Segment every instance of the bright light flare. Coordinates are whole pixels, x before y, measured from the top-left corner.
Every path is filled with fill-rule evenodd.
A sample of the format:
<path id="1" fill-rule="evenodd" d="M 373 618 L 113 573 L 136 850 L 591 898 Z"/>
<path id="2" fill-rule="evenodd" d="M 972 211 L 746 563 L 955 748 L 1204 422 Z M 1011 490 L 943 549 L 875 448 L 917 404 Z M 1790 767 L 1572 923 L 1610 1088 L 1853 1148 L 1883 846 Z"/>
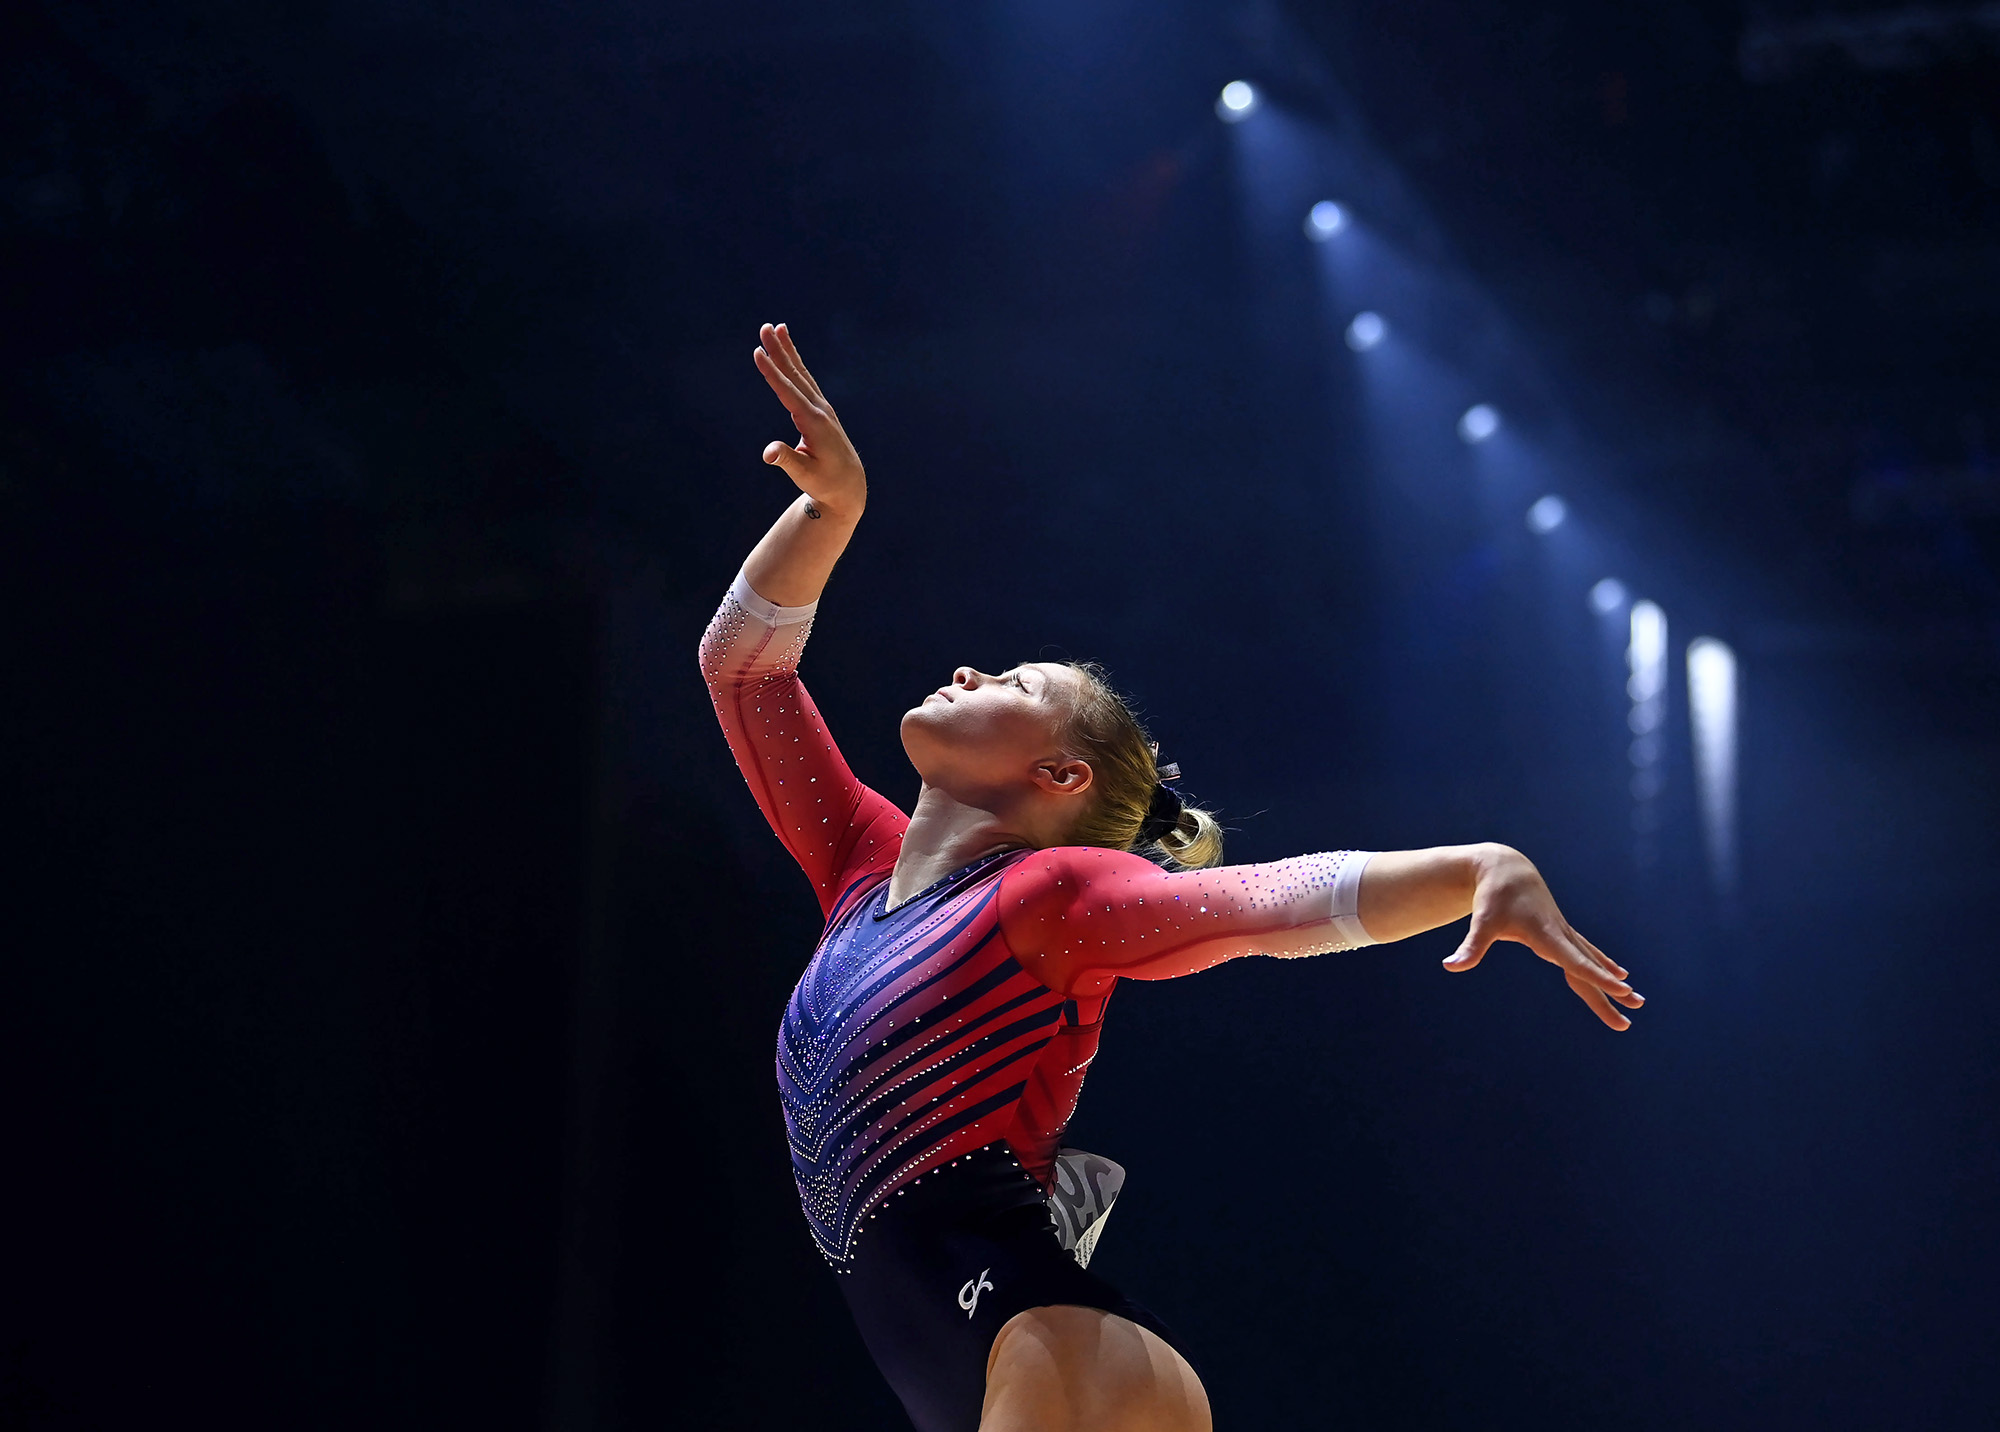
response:
<path id="1" fill-rule="evenodd" d="M 1663 610 L 1649 599 L 1633 604 L 1629 620 L 1629 641 L 1627 655 L 1630 678 L 1627 685 L 1628 695 L 1636 706 L 1664 699 L 1666 684 L 1667 623 Z M 1659 723 L 1653 720 L 1642 727 L 1635 716 L 1633 730 L 1650 730 Z"/>
<path id="2" fill-rule="evenodd" d="M 1496 433 L 1501 425 L 1500 414 L 1492 405 L 1481 403 L 1468 408 L 1458 421 L 1458 434 L 1466 444 L 1476 444 L 1486 441 Z"/>
<path id="3" fill-rule="evenodd" d="M 1568 516 L 1567 505 L 1561 497 L 1549 493 L 1538 500 L 1527 510 L 1526 523 L 1530 530 L 1538 535 L 1546 535 L 1562 525 Z"/>
<path id="4" fill-rule="evenodd" d="M 1323 242 L 1344 230 L 1349 222 L 1349 217 L 1342 205 L 1330 200 L 1320 200 L 1312 206 L 1305 221 L 1305 231 L 1308 237 L 1317 242 Z"/>
<path id="5" fill-rule="evenodd" d="M 1607 577 L 1594 584 L 1589 591 L 1589 602 L 1593 611 L 1603 616 L 1609 616 L 1624 606 L 1628 599 L 1628 593 L 1624 584 L 1615 578 Z"/>
<path id="6" fill-rule="evenodd" d="M 1729 894 L 1736 882 L 1736 826 L 1738 689 L 1736 657 L 1729 645 L 1715 638 L 1700 637 L 1690 643 L 1686 652 L 1689 713 L 1697 799 L 1712 878 L 1719 893 Z"/>
<path id="7" fill-rule="evenodd" d="M 1260 97 L 1254 87 L 1246 81 L 1237 80 L 1228 83 L 1223 87 L 1215 106 L 1217 115 L 1225 122 L 1236 123 L 1248 117 L 1259 105 Z"/>
<path id="8" fill-rule="evenodd" d="M 1346 329 L 1345 340 L 1350 349 L 1359 352 L 1366 352 L 1378 346 L 1388 335 L 1388 325 L 1380 315 L 1371 311 L 1365 311 L 1356 315 Z"/>
<path id="9" fill-rule="evenodd" d="M 1653 838 L 1661 823 L 1657 800 L 1664 784 L 1659 767 L 1665 755 L 1663 740 L 1667 705 L 1667 619 L 1662 609 L 1650 600 L 1634 602 L 1629 615 L 1629 640 L 1626 656 L 1629 673 L 1627 692 L 1630 703 L 1627 725 L 1633 736 L 1627 753 L 1634 770 L 1631 785 L 1635 859 L 1642 869 L 1655 863 L 1656 853 Z"/>

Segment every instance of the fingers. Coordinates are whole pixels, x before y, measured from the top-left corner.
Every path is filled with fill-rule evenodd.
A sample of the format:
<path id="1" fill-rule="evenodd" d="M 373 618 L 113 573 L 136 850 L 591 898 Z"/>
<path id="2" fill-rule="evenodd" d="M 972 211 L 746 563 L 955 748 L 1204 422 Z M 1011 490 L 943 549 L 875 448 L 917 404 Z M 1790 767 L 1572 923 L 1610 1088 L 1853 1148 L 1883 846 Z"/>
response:
<path id="1" fill-rule="evenodd" d="M 762 460 L 783 469 L 796 485 L 822 503 L 838 500 L 858 512 L 866 491 L 865 471 L 856 450 L 801 359 L 785 325 L 766 324 L 760 326 L 760 344 L 753 352 L 753 361 L 769 386 L 788 411 L 801 436 L 795 445 L 774 442 L 765 447 Z"/>
<path id="2" fill-rule="evenodd" d="M 760 345 L 752 354 L 759 371 L 791 415 L 802 433 L 806 431 L 808 424 L 820 421 L 822 416 L 808 397 L 792 380 L 769 351 Z"/>
<path id="3" fill-rule="evenodd" d="M 1561 967 L 1567 976 L 1590 983 L 1611 997 L 1621 999 L 1634 993 L 1628 985 L 1600 955 L 1596 958 L 1585 952 L 1585 943 L 1564 925 L 1519 937 L 1542 958 Z"/>
<path id="4" fill-rule="evenodd" d="M 1614 1008 L 1601 989 L 1573 975 L 1565 975 L 1571 988 L 1610 1029 L 1621 1032 L 1631 1027 L 1631 1020 Z"/>
<path id="5" fill-rule="evenodd" d="M 760 344 L 775 366 L 810 404 L 823 413 L 830 415 L 830 408 L 816 382 L 804 364 L 786 326 L 766 323 L 760 327 Z"/>
<path id="6" fill-rule="evenodd" d="M 759 329 L 759 343 L 779 370 L 803 393 L 809 394 L 809 384 L 802 375 L 802 365 L 798 362 L 795 349 L 786 342 L 782 326 L 764 322 Z"/>
<path id="7" fill-rule="evenodd" d="M 1588 953 L 1597 961 L 1622 979 L 1629 979 L 1629 972 L 1607 956 L 1597 947 L 1573 928 L 1565 924 L 1565 931 L 1572 941 Z"/>
<path id="8" fill-rule="evenodd" d="M 779 349 L 787 363 L 787 371 L 797 385 L 821 407 L 827 406 L 824 396 L 817 383 L 804 363 L 793 341 L 787 325 L 780 323 L 772 330 Z"/>
<path id="9" fill-rule="evenodd" d="M 1611 1006 L 1613 1002 L 1635 1010 L 1643 1006 L 1645 998 L 1610 972 L 1615 966 L 1584 939 L 1566 926 L 1559 937 L 1548 942 L 1567 951 L 1569 959 L 1555 959 L 1539 945 L 1533 946 L 1538 954 L 1564 968 L 1565 979 L 1573 990 L 1609 1028 L 1621 1031 L 1631 1027 L 1630 1019 Z M 1596 955 L 1593 960 L 1585 954 L 1586 948 Z"/>
<path id="10" fill-rule="evenodd" d="M 1443 962 L 1447 972 L 1463 972 L 1475 968 L 1496 940 L 1511 939 L 1528 945 L 1538 956 L 1560 968 L 1568 985 L 1606 1026 L 1618 1032 L 1631 1028 L 1631 1020 L 1613 1004 L 1637 1011 L 1645 999 L 1625 982 L 1626 971 L 1555 915 L 1553 920 L 1537 929 L 1520 929 L 1511 921 L 1475 914 L 1470 929 L 1457 950 Z"/>

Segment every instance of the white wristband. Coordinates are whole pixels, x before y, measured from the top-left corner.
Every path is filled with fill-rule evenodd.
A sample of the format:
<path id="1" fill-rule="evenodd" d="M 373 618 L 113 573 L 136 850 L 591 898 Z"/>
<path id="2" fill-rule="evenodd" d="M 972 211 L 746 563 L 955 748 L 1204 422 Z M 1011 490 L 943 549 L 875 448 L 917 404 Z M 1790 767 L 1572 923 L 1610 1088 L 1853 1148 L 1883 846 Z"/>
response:
<path id="1" fill-rule="evenodd" d="M 778 628 L 810 621 L 816 611 L 817 601 L 802 606 L 784 607 L 771 602 L 759 594 L 751 587 L 746 575 L 740 570 L 730 589 L 730 596 L 751 616 L 767 626 Z"/>
<path id="2" fill-rule="evenodd" d="M 1335 928 L 1345 942 L 1354 947 L 1378 943 L 1367 932 L 1358 915 L 1359 894 L 1362 875 L 1374 852 L 1350 851 L 1344 853 L 1332 887 L 1330 917 Z"/>

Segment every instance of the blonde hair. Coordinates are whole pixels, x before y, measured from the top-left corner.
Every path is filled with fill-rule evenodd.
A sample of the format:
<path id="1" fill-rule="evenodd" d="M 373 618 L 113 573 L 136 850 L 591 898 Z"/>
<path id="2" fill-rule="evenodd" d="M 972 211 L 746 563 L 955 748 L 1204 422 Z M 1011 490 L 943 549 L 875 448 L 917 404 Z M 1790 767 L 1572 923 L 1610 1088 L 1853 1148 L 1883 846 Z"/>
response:
<path id="1" fill-rule="evenodd" d="M 1107 672 L 1094 662 L 1067 662 L 1079 678 L 1063 734 L 1068 754 L 1089 763 L 1093 774 L 1091 798 L 1071 834 L 1071 843 L 1147 853 L 1155 849 L 1179 868 L 1204 868 L 1220 863 L 1223 852 L 1222 829 L 1211 812 L 1185 804 L 1174 827 L 1157 840 L 1141 846 L 1139 837 L 1160 779 L 1154 744 L 1129 702 L 1111 686 Z"/>

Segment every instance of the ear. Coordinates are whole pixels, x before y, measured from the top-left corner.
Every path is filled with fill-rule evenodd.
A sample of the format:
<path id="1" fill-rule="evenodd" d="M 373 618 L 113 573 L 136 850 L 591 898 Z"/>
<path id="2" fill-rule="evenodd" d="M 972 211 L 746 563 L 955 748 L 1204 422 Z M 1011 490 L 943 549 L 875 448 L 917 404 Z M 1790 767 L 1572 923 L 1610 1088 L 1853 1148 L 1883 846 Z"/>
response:
<path id="1" fill-rule="evenodd" d="M 1039 789 L 1052 794 L 1070 796 L 1081 794 L 1091 786 L 1094 776 L 1091 766 L 1087 762 L 1072 758 L 1054 758 L 1040 763 L 1033 769 L 1032 778 Z"/>

